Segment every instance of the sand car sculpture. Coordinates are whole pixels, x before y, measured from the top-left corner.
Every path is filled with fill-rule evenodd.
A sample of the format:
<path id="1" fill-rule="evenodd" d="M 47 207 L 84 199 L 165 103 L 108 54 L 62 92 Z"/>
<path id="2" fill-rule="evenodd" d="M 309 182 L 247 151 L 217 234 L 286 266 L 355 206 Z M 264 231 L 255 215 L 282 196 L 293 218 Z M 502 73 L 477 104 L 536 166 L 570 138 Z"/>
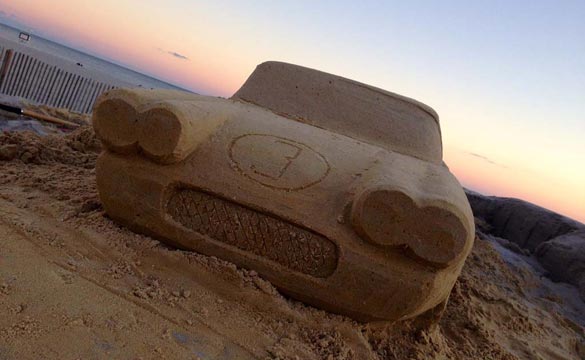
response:
<path id="1" fill-rule="evenodd" d="M 438 116 L 431 108 L 411 99 L 327 73 L 285 63 L 269 62 L 259 65 L 242 87 L 229 99 L 201 96 L 178 91 L 119 89 L 103 94 L 94 107 L 93 126 L 105 149 L 97 163 L 97 188 L 106 213 L 114 220 L 138 232 L 148 234 L 174 246 L 228 260 L 242 267 L 255 270 L 285 294 L 323 309 L 363 321 L 407 319 L 437 308 L 444 304 L 472 246 L 474 230 L 472 213 L 462 188 L 442 161 L 442 145 Z"/>

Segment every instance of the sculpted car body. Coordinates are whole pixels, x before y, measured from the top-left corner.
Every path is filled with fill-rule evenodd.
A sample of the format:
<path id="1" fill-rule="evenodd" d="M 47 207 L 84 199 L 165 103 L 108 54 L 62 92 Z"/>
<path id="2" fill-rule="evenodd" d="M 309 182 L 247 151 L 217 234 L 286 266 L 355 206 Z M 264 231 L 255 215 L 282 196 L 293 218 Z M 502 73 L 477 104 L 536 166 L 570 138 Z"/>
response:
<path id="1" fill-rule="evenodd" d="M 441 136 L 437 117 L 433 110 L 413 100 L 329 74 L 289 64 L 270 62 L 261 64 L 231 100 L 171 91 L 117 89 L 102 96 L 94 110 L 94 129 L 106 147 L 98 162 L 97 179 L 100 196 L 107 213 L 115 220 L 139 232 L 149 234 L 181 248 L 216 256 L 257 271 L 290 296 L 318 307 L 362 320 L 396 320 L 415 316 L 444 304 L 471 248 L 474 230 L 471 211 L 461 187 L 442 162 Z"/>

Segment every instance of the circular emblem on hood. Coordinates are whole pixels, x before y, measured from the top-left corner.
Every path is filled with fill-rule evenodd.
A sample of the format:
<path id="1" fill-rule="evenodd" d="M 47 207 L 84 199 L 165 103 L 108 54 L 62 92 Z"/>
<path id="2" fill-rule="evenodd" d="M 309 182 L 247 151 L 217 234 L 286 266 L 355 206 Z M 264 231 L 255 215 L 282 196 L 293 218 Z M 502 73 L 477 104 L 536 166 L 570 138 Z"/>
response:
<path id="1" fill-rule="evenodd" d="M 323 180 L 330 171 L 330 167 L 325 157 L 321 154 L 307 145 L 297 141 L 283 137 L 265 134 L 245 134 L 234 139 L 229 145 L 229 157 L 239 172 L 250 179 L 263 185 L 271 188 L 290 191 L 300 190 L 316 184 Z"/>

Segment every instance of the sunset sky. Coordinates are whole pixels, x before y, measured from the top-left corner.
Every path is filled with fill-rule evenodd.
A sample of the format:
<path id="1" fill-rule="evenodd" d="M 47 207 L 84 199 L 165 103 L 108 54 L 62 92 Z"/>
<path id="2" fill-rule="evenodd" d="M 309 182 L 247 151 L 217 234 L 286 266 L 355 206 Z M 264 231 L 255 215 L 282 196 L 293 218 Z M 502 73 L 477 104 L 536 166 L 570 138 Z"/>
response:
<path id="1" fill-rule="evenodd" d="M 203 94 L 230 96 L 244 81 L 257 64 L 267 60 L 286 61 L 337 74 L 417 99 L 433 107 L 441 118 L 446 163 L 465 186 L 486 194 L 519 197 L 585 222 L 585 1 L 312 1 L 307 0 L 275 1 L 106 0 L 93 1 L 53 0 L 0 0 L 0 21 L 32 32 Z"/>

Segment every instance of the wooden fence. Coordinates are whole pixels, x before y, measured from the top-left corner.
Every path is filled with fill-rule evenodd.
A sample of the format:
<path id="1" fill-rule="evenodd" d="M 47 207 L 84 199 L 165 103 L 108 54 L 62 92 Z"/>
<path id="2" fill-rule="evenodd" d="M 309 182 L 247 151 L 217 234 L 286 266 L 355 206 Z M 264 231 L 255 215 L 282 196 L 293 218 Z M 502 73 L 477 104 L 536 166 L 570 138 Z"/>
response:
<path id="1" fill-rule="evenodd" d="M 0 82 L 0 93 L 6 95 L 20 97 L 37 103 L 60 108 L 65 108 L 75 112 L 86 113 L 91 112 L 94 103 L 99 95 L 103 92 L 116 87 L 115 85 L 99 81 L 64 69 L 57 65 L 53 65 L 38 59 L 33 55 L 10 49 L 1 49 Z"/>

